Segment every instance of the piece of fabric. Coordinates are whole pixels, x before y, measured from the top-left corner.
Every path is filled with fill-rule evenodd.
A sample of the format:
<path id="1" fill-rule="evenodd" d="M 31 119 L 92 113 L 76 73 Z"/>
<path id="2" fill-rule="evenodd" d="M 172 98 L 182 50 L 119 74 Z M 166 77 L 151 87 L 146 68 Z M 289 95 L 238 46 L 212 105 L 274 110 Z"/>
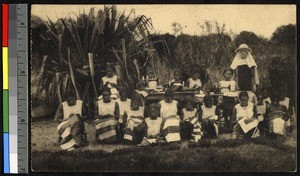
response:
<path id="1" fill-rule="evenodd" d="M 242 117 L 243 118 L 252 118 L 254 114 L 253 110 L 254 106 L 253 104 L 248 102 L 248 106 L 244 107 L 243 107 L 239 104 L 238 103 L 235 107 L 236 109 L 236 114 L 237 112 L 236 117 L 238 118 Z"/>
<path id="2" fill-rule="evenodd" d="M 111 101 L 107 103 L 102 100 L 104 99 L 100 100 L 97 102 L 98 106 L 98 115 L 103 116 L 110 115 L 114 115 L 115 109 L 115 102 L 116 101 L 112 100 Z"/>
<path id="3" fill-rule="evenodd" d="M 197 115 L 197 109 L 195 108 L 191 111 L 189 111 L 185 108 L 182 109 L 183 117 L 183 121 L 185 121 Z"/>
<path id="4" fill-rule="evenodd" d="M 235 91 L 236 86 L 236 82 L 233 80 L 228 81 L 222 80 L 224 81 L 220 81 L 219 84 L 220 92 L 222 93 L 231 92 L 235 92 L 236 90 Z"/>
<path id="5" fill-rule="evenodd" d="M 202 112 L 202 119 L 206 119 L 216 116 L 216 106 L 214 105 L 210 108 L 208 108 L 204 105 L 201 106 Z"/>
<path id="6" fill-rule="evenodd" d="M 242 59 L 240 53 L 238 52 L 232 62 L 230 68 L 234 70 L 239 66 L 242 65 L 246 65 L 250 68 L 253 67 L 257 67 L 257 65 L 253 58 L 252 54 L 249 51 L 246 58 L 244 59 Z"/>
<path id="7" fill-rule="evenodd" d="M 130 141 L 138 143 L 142 142 L 140 140 L 139 142 L 139 137 L 143 135 L 144 131 L 146 126 L 144 117 L 142 116 L 129 116 L 126 125 L 124 135 L 124 139 Z"/>
<path id="8" fill-rule="evenodd" d="M 192 134 L 191 134 L 193 138 L 194 141 L 197 142 L 201 139 L 203 135 L 201 123 L 199 121 L 198 117 L 194 116 L 193 116 L 186 121 L 189 122 L 191 125 L 192 123 L 193 129 Z"/>
<path id="9" fill-rule="evenodd" d="M 161 105 L 160 112 L 160 117 L 164 118 L 163 119 L 167 118 L 171 116 L 177 116 L 178 110 L 178 106 L 177 108 L 178 102 L 175 100 L 174 100 L 170 103 L 165 102 L 165 100 L 162 100 L 158 103 Z"/>
<path id="10" fill-rule="evenodd" d="M 200 79 L 193 80 L 193 78 L 190 78 L 188 79 L 189 83 L 189 88 L 193 88 L 196 84 L 198 87 L 202 87 L 202 83 Z"/>
<path id="11" fill-rule="evenodd" d="M 57 131 L 59 136 L 60 136 L 60 147 L 65 150 L 69 149 L 75 146 L 75 145 L 80 146 L 83 144 L 83 139 L 84 127 L 83 122 L 81 122 L 79 115 L 71 114 L 70 118 L 69 119 L 65 121 L 60 123 L 57 127 Z"/>
<path id="12" fill-rule="evenodd" d="M 68 119 L 71 114 L 80 114 L 78 115 L 82 116 L 82 106 L 83 102 L 80 100 L 76 100 L 76 104 L 72 106 L 69 106 L 66 101 L 64 102 L 62 102 L 63 110 L 63 115 L 64 113 L 63 118 L 64 120 Z"/>
<path id="13" fill-rule="evenodd" d="M 157 119 L 153 120 L 149 117 L 145 119 L 145 121 L 147 125 L 147 136 L 152 136 L 160 134 L 162 121 L 162 118 L 158 117 Z"/>
<path id="14" fill-rule="evenodd" d="M 284 119 L 278 118 L 276 118 L 272 120 L 269 123 L 269 132 L 272 133 L 283 135 L 286 135 L 286 129 L 287 125 L 286 121 L 282 120 Z"/>
<path id="15" fill-rule="evenodd" d="M 131 100 L 127 98 L 127 99 L 126 101 L 122 101 L 119 99 L 116 100 L 119 105 L 119 110 L 120 114 L 119 123 L 123 123 L 124 121 L 124 115 L 125 111 L 126 113 L 130 111 L 131 105 Z"/>
<path id="16" fill-rule="evenodd" d="M 179 116 L 171 116 L 173 117 L 169 117 L 165 119 L 164 118 L 163 131 L 163 135 L 165 138 L 167 142 L 174 142 L 179 141 L 181 140 L 180 133 L 180 120 Z"/>
<path id="17" fill-rule="evenodd" d="M 101 142 L 109 143 L 113 143 L 117 141 L 117 137 L 118 123 L 115 118 L 116 117 L 110 116 L 101 116 L 101 118 L 95 120 L 96 136 L 97 140 Z"/>
<path id="18" fill-rule="evenodd" d="M 117 80 L 118 78 L 115 74 L 114 76 L 110 78 L 106 76 L 102 77 L 103 86 L 106 82 L 116 84 L 117 86 Z"/>

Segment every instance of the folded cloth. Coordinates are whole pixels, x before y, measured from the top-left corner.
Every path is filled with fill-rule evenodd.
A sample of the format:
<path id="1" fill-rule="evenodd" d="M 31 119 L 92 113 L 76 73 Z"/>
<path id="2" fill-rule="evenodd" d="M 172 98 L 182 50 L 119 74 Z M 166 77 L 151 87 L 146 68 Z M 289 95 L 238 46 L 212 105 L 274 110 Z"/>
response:
<path id="1" fill-rule="evenodd" d="M 165 138 L 167 142 L 174 142 L 179 141 L 181 140 L 180 133 L 180 120 L 179 116 L 173 116 L 166 118 L 163 123 L 163 135 Z"/>
<path id="2" fill-rule="evenodd" d="M 135 141 L 134 140 L 137 136 L 138 135 L 142 133 L 146 126 L 144 118 L 141 116 L 130 116 L 127 121 L 125 128 L 124 139 L 131 141 Z"/>
<path id="3" fill-rule="evenodd" d="M 57 127 L 57 131 L 59 135 L 61 140 L 59 141 L 60 143 L 60 147 L 65 150 L 67 150 L 75 146 L 75 145 L 80 146 L 82 145 L 83 141 L 83 137 L 84 129 L 83 124 L 80 120 L 80 115 L 76 114 L 72 114 L 68 120 L 60 123 Z"/>
<path id="4" fill-rule="evenodd" d="M 103 118 L 95 120 L 96 136 L 99 141 L 107 143 L 111 143 L 116 142 L 117 138 L 117 135 L 118 123 L 114 117 L 110 116 L 101 116 L 105 118 Z"/>

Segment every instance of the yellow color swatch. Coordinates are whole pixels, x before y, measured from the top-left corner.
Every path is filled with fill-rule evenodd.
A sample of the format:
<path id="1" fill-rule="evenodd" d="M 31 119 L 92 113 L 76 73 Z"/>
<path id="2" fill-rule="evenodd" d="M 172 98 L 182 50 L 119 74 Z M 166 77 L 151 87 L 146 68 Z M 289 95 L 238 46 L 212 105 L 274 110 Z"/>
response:
<path id="1" fill-rule="evenodd" d="M 2 57 L 3 73 L 3 88 L 4 90 L 8 90 L 8 47 L 2 47 Z"/>

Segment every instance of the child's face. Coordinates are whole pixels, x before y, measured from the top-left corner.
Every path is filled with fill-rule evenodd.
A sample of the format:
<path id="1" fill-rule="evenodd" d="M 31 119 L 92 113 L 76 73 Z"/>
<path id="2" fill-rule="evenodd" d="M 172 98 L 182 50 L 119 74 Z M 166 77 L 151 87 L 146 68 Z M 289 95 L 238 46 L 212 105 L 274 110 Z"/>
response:
<path id="1" fill-rule="evenodd" d="M 127 94 L 125 92 L 121 92 L 120 95 L 120 100 L 122 101 L 126 101 L 127 99 Z"/>
<path id="2" fill-rule="evenodd" d="M 200 74 L 198 73 L 194 73 L 192 79 L 193 77 L 193 80 L 199 79 L 200 78 Z"/>
<path id="3" fill-rule="evenodd" d="M 250 99 L 246 96 L 242 96 L 241 98 L 240 96 L 240 103 L 242 107 L 248 106 L 248 99 Z"/>
<path id="4" fill-rule="evenodd" d="M 113 70 L 111 69 L 107 69 L 106 73 L 108 77 L 113 77 Z"/>
<path id="5" fill-rule="evenodd" d="M 73 96 L 69 96 L 67 99 L 68 104 L 71 105 L 75 105 L 76 103 L 76 98 Z"/>
<path id="6" fill-rule="evenodd" d="M 205 100 L 204 103 L 205 107 L 210 108 L 211 108 L 213 103 L 212 100 Z"/>
<path id="7" fill-rule="evenodd" d="M 188 102 L 186 105 L 186 110 L 191 111 L 194 109 L 192 103 Z"/>
<path id="8" fill-rule="evenodd" d="M 180 80 L 180 74 L 176 72 L 174 75 L 174 79 L 176 80 Z"/>
<path id="9" fill-rule="evenodd" d="M 226 81 L 229 81 L 230 80 L 232 76 L 232 72 L 231 71 L 227 71 L 224 73 L 224 77 Z"/>
<path id="10" fill-rule="evenodd" d="M 262 104 L 263 103 L 263 99 L 264 99 L 263 95 L 257 95 L 257 98 L 258 104 Z"/>
<path id="11" fill-rule="evenodd" d="M 272 100 L 272 104 L 276 106 L 280 105 L 279 104 L 279 98 L 273 98 Z"/>
<path id="12" fill-rule="evenodd" d="M 154 118 L 155 117 L 157 117 L 157 112 L 156 108 L 152 108 L 154 107 L 150 108 L 150 116 Z"/>
<path id="13" fill-rule="evenodd" d="M 243 49 L 239 51 L 241 58 L 243 59 L 247 58 L 248 53 L 247 50 L 243 50 Z"/>
<path id="14" fill-rule="evenodd" d="M 139 108 L 139 103 L 137 102 L 132 102 L 131 105 L 131 109 L 134 110 L 138 110 Z"/>
<path id="15" fill-rule="evenodd" d="M 105 102 L 110 102 L 111 98 L 110 100 L 110 93 L 105 91 L 105 92 L 102 93 L 104 103 Z"/>
<path id="16" fill-rule="evenodd" d="M 269 93 L 268 90 L 263 90 L 263 98 L 268 98 L 269 97 Z"/>
<path id="17" fill-rule="evenodd" d="M 173 101 L 174 97 L 172 96 L 165 96 L 165 102 L 170 103 Z"/>

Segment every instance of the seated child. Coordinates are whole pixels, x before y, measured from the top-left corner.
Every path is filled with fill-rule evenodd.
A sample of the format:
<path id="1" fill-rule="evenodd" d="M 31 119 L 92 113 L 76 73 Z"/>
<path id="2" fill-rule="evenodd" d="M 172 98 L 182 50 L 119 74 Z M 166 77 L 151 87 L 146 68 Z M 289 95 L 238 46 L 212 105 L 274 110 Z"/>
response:
<path id="1" fill-rule="evenodd" d="M 100 89 L 101 91 L 104 87 L 108 87 L 110 90 L 112 95 L 116 96 L 117 94 L 118 96 L 118 91 L 120 84 L 119 78 L 115 75 L 113 69 L 111 67 L 107 67 L 106 70 L 106 76 L 102 77 L 101 81 L 100 82 Z"/>
<path id="2" fill-rule="evenodd" d="M 179 91 L 183 88 L 184 84 L 184 83 L 181 79 L 181 75 L 179 71 L 174 71 L 174 79 L 172 79 L 169 83 L 170 88 L 174 91 Z"/>
<path id="3" fill-rule="evenodd" d="M 259 122 L 263 121 L 264 120 L 265 112 L 266 114 L 267 103 L 264 101 L 263 94 L 262 92 L 258 92 L 257 95 L 257 106 L 256 104 L 257 112 L 257 118 Z"/>
<path id="4" fill-rule="evenodd" d="M 143 106 L 141 98 L 137 95 L 135 95 L 132 97 L 131 104 L 131 109 L 126 112 L 127 116 L 127 118 L 124 118 L 125 129 L 124 130 L 124 140 L 130 143 L 134 144 L 138 144 L 142 141 L 145 131 L 145 125 L 146 127 L 144 116 L 144 106 Z"/>
<path id="5" fill-rule="evenodd" d="M 280 86 L 279 89 L 280 99 L 279 104 L 280 104 L 286 107 L 288 111 L 291 116 L 292 117 L 288 119 L 287 124 L 287 130 L 288 132 L 292 132 L 292 127 L 291 120 L 293 123 L 294 112 L 294 108 L 293 108 L 291 100 L 287 97 L 286 98 L 287 87 L 285 83 L 284 85 Z"/>
<path id="6" fill-rule="evenodd" d="M 95 124 L 96 132 L 95 137 L 98 142 L 111 143 L 113 143 L 117 141 L 118 124 L 119 114 L 119 107 L 118 103 L 114 100 L 111 99 L 111 95 L 110 90 L 111 89 L 105 88 L 102 93 L 102 99 L 97 101 L 95 104 Z M 109 129 L 109 131 L 106 130 Z"/>
<path id="7" fill-rule="evenodd" d="M 183 122 L 181 130 L 181 137 L 184 138 L 190 139 L 195 142 L 197 142 L 201 139 L 202 135 L 201 129 L 201 125 L 199 121 L 198 111 L 194 106 L 194 102 L 192 97 L 188 97 L 186 105 L 186 107 L 182 109 L 182 120 Z"/>
<path id="8" fill-rule="evenodd" d="M 217 107 L 213 105 L 213 103 L 212 96 L 208 94 L 204 96 L 204 103 L 199 110 L 200 117 L 202 121 L 203 132 L 204 131 L 206 131 L 209 135 L 211 137 L 217 137 L 218 133 L 218 126 L 216 123 L 216 122 L 218 119 L 218 111 Z"/>
<path id="9" fill-rule="evenodd" d="M 274 92 L 272 92 L 271 99 L 271 104 L 266 110 L 266 119 L 265 119 L 268 129 L 269 127 L 269 132 L 272 136 L 276 137 L 278 135 L 285 136 L 286 134 L 286 132 L 287 122 L 290 117 L 288 110 L 285 106 L 280 104 L 279 102 L 280 100 L 280 96 L 278 92 L 276 91 Z"/>
<path id="10" fill-rule="evenodd" d="M 247 92 L 248 91 L 243 91 L 239 93 L 239 101 L 240 103 L 235 106 L 233 110 L 232 117 L 232 123 L 234 126 L 233 130 L 238 133 L 242 135 L 246 138 L 252 138 L 254 134 L 257 130 L 258 121 L 256 119 L 256 107 L 254 104 L 249 102 L 249 96 Z"/>
<path id="11" fill-rule="evenodd" d="M 263 87 L 261 90 L 261 91 L 263 95 L 263 101 L 270 105 L 271 104 L 271 100 L 269 96 L 269 89 L 268 91 L 267 87 Z"/>
<path id="12" fill-rule="evenodd" d="M 192 74 L 192 78 L 189 78 L 186 83 L 185 87 L 188 87 L 190 89 L 198 90 L 202 89 L 202 83 L 200 79 L 200 74 L 198 69 L 194 69 Z"/>
<path id="13" fill-rule="evenodd" d="M 83 102 L 80 100 L 76 100 L 76 97 L 74 91 L 68 89 L 67 93 L 67 97 L 66 101 L 62 102 L 59 106 L 56 112 L 55 117 L 55 118 L 59 124 L 57 127 L 57 131 L 58 135 L 57 143 L 62 149 L 67 150 L 72 150 L 83 146 L 86 139 L 86 133 L 84 123 L 85 118 L 82 117 L 85 113 L 83 105 Z"/>
<path id="14" fill-rule="evenodd" d="M 224 80 L 223 80 L 218 83 L 218 87 L 220 91 L 220 93 L 233 92 L 237 91 L 238 89 L 238 87 L 235 81 L 231 79 L 233 75 L 233 70 L 229 67 L 224 69 L 223 74 Z"/>
<path id="15" fill-rule="evenodd" d="M 164 100 L 162 100 L 158 103 L 158 107 L 160 111 L 160 116 L 163 120 L 163 135 L 167 142 L 174 142 L 179 141 L 181 140 L 180 135 L 180 119 L 178 115 L 178 109 L 179 105 L 178 101 L 174 100 L 174 92 L 170 89 L 166 89 L 165 94 Z"/>
<path id="16" fill-rule="evenodd" d="M 161 137 L 161 133 L 162 119 L 161 117 L 158 117 L 157 112 L 158 111 L 157 107 L 158 106 L 154 103 L 150 105 L 150 117 L 149 117 L 145 119 L 146 125 L 146 134 L 140 146 L 144 146 L 159 142 L 159 138 Z"/>
<path id="17" fill-rule="evenodd" d="M 233 71 L 230 67 L 226 67 L 223 72 L 223 76 L 225 80 L 220 81 L 218 84 L 218 88 L 222 94 L 229 92 L 234 92 L 238 90 L 238 86 L 234 80 L 231 80 L 231 79 L 233 75 Z M 236 99 L 237 98 L 225 96 L 223 97 L 222 98 L 222 105 L 223 115 L 226 127 L 231 128 L 230 124 L 232 113 L 232 111 L 237 102 Z"/>
<path id="18" fill-rule="evenodd" d="M 119 106 L 120 115 L 119 122 L 121 124 L 123 124 L 125 112 L 128 112 L 130 110 L 131 104 L 131 98 L 130 100 L 127 96 L 127 90 L 123 88 L 121 88 L 119 92 L 119 99 L 115 100 L 118 102 Z"/>

